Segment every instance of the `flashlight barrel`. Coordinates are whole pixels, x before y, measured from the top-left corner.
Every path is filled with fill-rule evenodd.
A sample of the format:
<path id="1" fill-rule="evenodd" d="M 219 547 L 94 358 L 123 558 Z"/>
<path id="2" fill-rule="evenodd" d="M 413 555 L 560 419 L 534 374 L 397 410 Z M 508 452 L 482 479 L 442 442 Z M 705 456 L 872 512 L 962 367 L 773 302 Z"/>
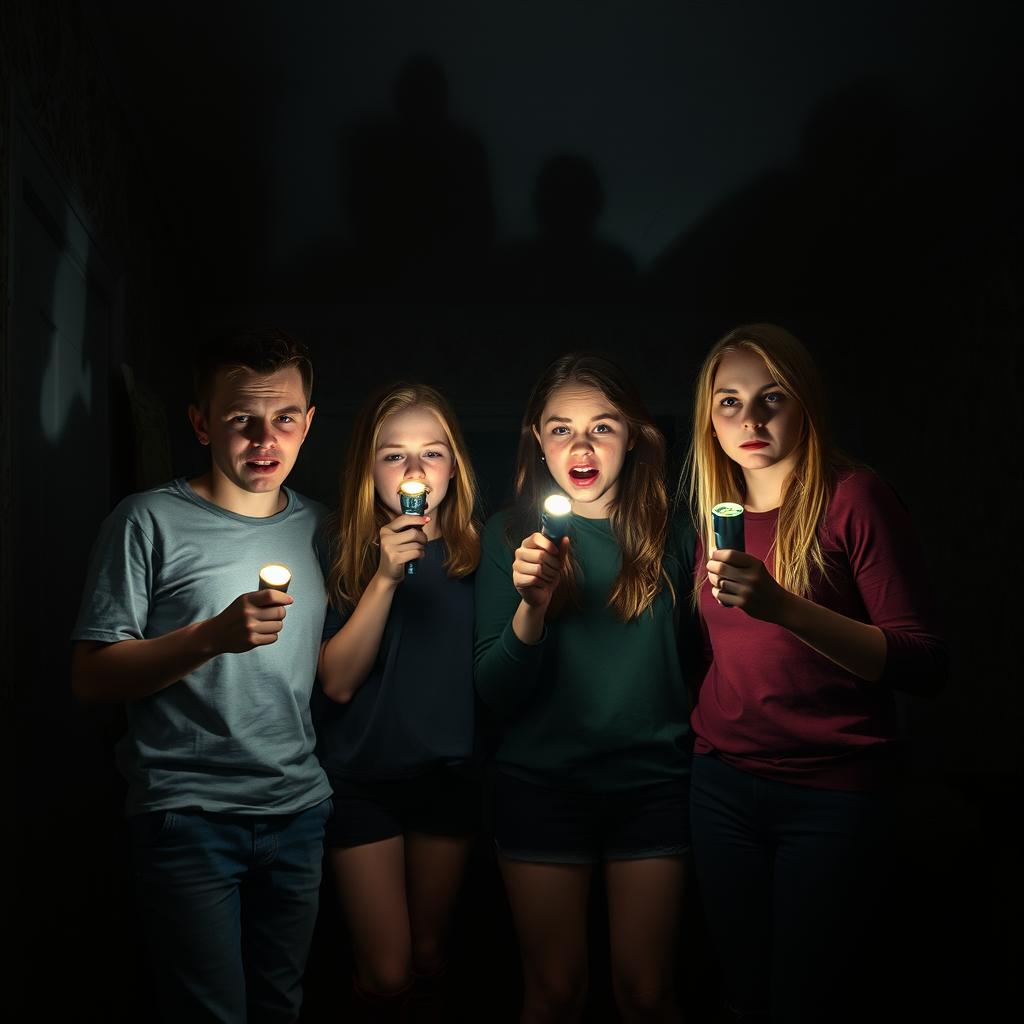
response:
<path id="1" fill-rule="evenodd" d="M 568 529 L 569 516 L 560 516 L 552 515 L 545 511 L 542 511 L 541 518 L 541 534 L 557 545 L 566 534 Z"/>
<path id="2" fill-rule="evenodd" d="M 415 495 L 407 495 L 400 492 L 400 504 L 403 514 L 420 515 L 424 515 L 426 504 L 426 493 Z M 408 577 L 416 574 L 416 563 L 413 559 L 406 563 L 405 569 L 405 573 Z"/>
<path id="3" fill-rule="evenodd" d="M 721 515 L 717 510 L 723 506 L 717 506 L 712 511 L 712 519 L 716 548 L 720 550 L 730 549 L 740 551 L 745 551 L 745 541 L 743 515 L 741 506 L 739 513 L 733 512 L 727 515 Z M 731 510 L 739 506 L 732 505 Z"/>

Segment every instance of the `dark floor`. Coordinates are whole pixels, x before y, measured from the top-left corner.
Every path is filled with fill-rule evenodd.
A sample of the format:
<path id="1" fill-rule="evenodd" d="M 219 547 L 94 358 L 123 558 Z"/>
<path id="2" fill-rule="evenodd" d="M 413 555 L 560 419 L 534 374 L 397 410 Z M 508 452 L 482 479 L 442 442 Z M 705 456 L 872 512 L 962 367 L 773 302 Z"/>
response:
<path id="1" fill-rule="evenodd" d="M 881 891 L 885 910 L 869 951 L 874 965 L 862 988 L 869 1004 L 864 1020 L 923 1022 L 999 1022 L 1020 1002 L 1021 845 L 1018 836 L 1020 785 L 1014 778 L 972 778 L 912 787 L 903 795 Z M 60 1016 L 72 1000 L 78 1021 L 137 1022 L 155 1020 L 146 970 L 134 929 L 124 835 L 107 800 L 96 806 L 67 805 L 61 814 L 25 818 L 16 847 L 32 852 L 7 874 L 15 913 L 6 916 L 10 976 L 2 1008 L 23 1007 L 8 1020 L 48 1019 Z M 476 849 L 458 907 L 452 950 L 447 1020 L 453 1022 L 515 1022 L 520 995 L 518 954 L 491 847 L 482 840 Z M 332 895 L 326 886 L 306 983 L 305 1024 L 345 1022 L 352 969 L 344 932 Z M 717 1022 L 717 975 L 692 890 L 685 912 L 677 985 L 688 1023 Z M 595 886 L 591 920 L 591 992 L 586 1021 L 598 1024 L 617 1020 L 608 983 L 607 939 L 600 888 Z"/>

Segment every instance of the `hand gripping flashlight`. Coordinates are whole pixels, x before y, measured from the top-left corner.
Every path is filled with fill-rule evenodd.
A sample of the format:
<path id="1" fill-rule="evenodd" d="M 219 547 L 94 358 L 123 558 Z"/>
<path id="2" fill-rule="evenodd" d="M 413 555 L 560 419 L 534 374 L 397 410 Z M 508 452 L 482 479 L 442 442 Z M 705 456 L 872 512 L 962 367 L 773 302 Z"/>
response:
<path id="1" fill-rule="evenodd" d="M 566 535 L 568 528 L 571 511 L 571 501 L 562 494 L 554 494 L 545 499 L 541 518 L 541 533 L 556 544 Z"/>
<path id="2" fill-rule="evenodd" d="M 266 589 L 275 590 L 286 593 L 292 577 L 290 569 L 285 565 L 278 563 L 273 563 L 262 566 L 259 570 L 259 583 L 257 589 L 261 590 Z"/>
<path id="3" fill-rule="evenodd" d="M 714 506 L 712 512 L 713 530 L 717 550 L 729 549 L 740 551 L 745 551 L 743 506 L 739 504 L 730 502 L 724 502 Z"/>
<path id="4" fill-rule="evenodd" d="M 421 481 L 410 480 L 402 483 L 399 488 L 399 492 L 401 509 L 404 514 L 423 515 L 426 507 L 427 485 Z M 416 563 L 413 559 L 406 563 L 406 575 L 410 576 L 416 574 Z"/>

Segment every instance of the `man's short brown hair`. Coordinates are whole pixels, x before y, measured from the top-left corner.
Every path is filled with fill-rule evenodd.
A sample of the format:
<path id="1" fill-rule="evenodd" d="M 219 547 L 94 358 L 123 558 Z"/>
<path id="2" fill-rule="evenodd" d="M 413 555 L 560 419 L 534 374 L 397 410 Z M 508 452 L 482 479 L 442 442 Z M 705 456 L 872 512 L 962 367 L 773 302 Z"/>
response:
<path id="1" fill-rule="evenodd" d="M 196 350 L 193 365 L 193 381 L 196 405 L 201 408 L 208 407 L 216 374 L 223 369 L 246 369 L 261 375 L 269 375 L 293 366 L 299 370 L 307 406 L 311 399 L 313 376 L 312 365 L 306 347 L 278 328 L 231 327 L 222 331 Z"/>

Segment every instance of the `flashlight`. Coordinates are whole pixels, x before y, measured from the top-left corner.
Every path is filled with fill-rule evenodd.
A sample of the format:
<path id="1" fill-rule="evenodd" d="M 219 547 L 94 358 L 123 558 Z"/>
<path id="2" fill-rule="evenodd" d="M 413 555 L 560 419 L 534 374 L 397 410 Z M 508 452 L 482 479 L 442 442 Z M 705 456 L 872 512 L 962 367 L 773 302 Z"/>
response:
<path id="1" fill-rule="evenodd" d="M 571 502 L 567 497 L 561 494 L 554 494 L 545 499 L 541 518 L 541 533 L 557 545 L 567 532 L 571 510 Z"/>
<path id="2" fill-rule="evenodd" d="M 427 485 L 421 481 L 410 480 L 402 482 L 399 488 L 400 504 L 403 514 L 423 515 L 425 511 L 427 491 Z M 411 560 L 406 563 L 406 575 L 410 576 L 416 573 L 416 560 Z"/>
<path id="3" fill-rule="evenodd" d="M 716 547 L 720 550 L 729 549 L 740 551 L 745 551 L 743 511 L 743 505 L 730 502 L 724 502 L 714 506 L 712 510 L 712 521 Z"/>
<path id="4" fill-rule="evenodd" d="M 290 569 L 285 565 L 278 563 L 272 563 L 262 566 L 259 570 L 259 581 L 258 590 L 266 589 L 275 590 L 286 593 L 292 577 Z"/>

